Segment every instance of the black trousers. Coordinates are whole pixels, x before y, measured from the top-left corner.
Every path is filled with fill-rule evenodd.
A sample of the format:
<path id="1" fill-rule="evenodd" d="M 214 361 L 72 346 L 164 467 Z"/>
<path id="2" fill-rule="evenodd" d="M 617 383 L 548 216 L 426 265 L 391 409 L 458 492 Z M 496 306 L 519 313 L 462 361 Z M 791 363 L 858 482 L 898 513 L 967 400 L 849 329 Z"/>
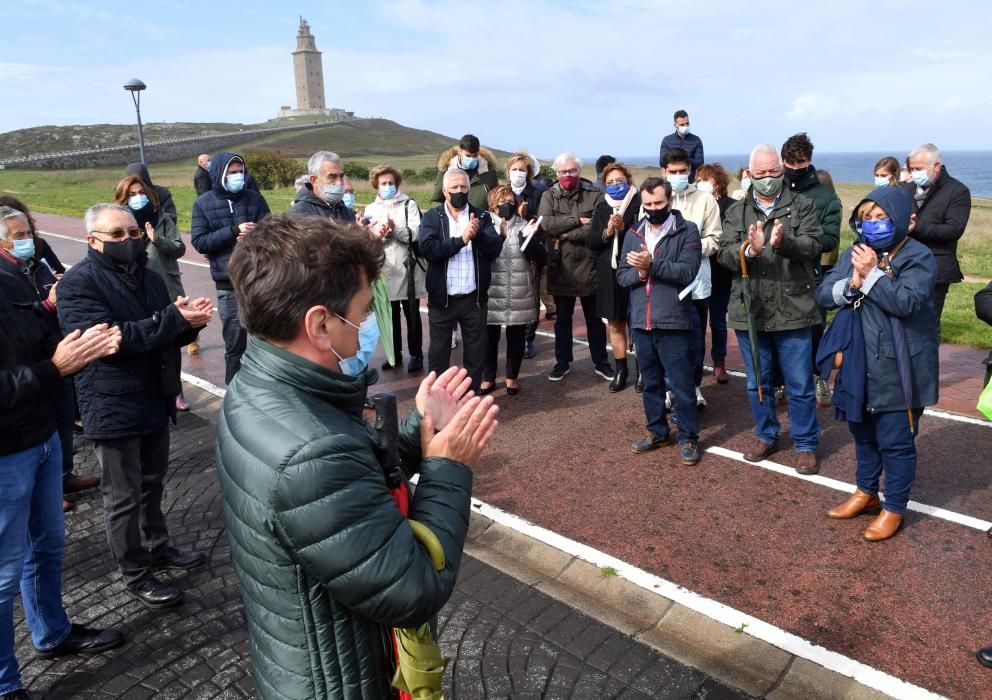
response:
<path id="1" fill-rule="evenodd" d="M 461 327 L 462 339 L 463 364 L 472 380 L 472 389 L 478 393 L 481 382 L 485 362 L 486 342 L 486 306 L 478 304 L 476 292 L 458 297 L 449 296 L 447 307 L 430 306 L 428 313 L 430 339 L 428 357 L 428 370 L 441 373 L 450 367 L 451 337 L 457 325 Z"/>
<path id="2" fill-rule="evenodd" d="M 391 301 L 392 311 L 393 343 L 394 352 L 397 359 L 397 365 L 401 363 L 402 349 L 402 320 L 405 316 L 407 328 L 407 340 L 408 352 L 411 357 L 423 357 L 422 346 L 423 334 L 419 300 Z"/>
<path id="3" fill-rule="evenodd" d="M 134 585 L 149 573 L 154 560 L 164 557 L 169 539 L 165 518 L 161 509 L 164 479 L 168 465 L 170 434 L 168 428 L 157 433 L 127 438 L 95 441 L 95 453 L 103 471 L 102 486 L 106 530 L 109 546 L 120 569 L 126 585 Z"/>
<path id="4" fill-rule="evenodd" d="M 569 365 L 573 360 L 573 342 L 572 323 L 576 297 L 554 295 L 557 314 L 554 327 L 555 333 L 555 356 L 557 365 Z M 596 366 L 608 363 L 606 347 L 606 328 L 601 318 L 596 313 L 596 295 L 579 297 L 587 328 L 587 337 L 591 359 Z"/>
<path id="5" fill-rule="evenodd" d="M 939 283 L 935 285 L 932 297 L 933 305 L 935 316 L 939 326 L 946 297 L 949 291 L 950 283 Z"/>
<path id="6" fill-rule="evenodd" d="M 518 377 L 524 354 L 527 324 L 507 326 L 506 357 L 506 379 L 514 379 Z M 483 377 L 483 381 L 495 382 L 498 370 L 498 350 L 503 328 L 499 325 L 487 325 L 488 340 L 487 344 Z"/>
<path id="7" fill-rule="evenodd" d="M 57 431 L 62 451 L 62 463 L 63 483 L 73 478 L 74 460 L 73 456 L 74 444 L 74 424 L 76 413 L 76 401 L 73 378 L 69 377 L 61 381 L 56 399 L 56 411 Z"/>

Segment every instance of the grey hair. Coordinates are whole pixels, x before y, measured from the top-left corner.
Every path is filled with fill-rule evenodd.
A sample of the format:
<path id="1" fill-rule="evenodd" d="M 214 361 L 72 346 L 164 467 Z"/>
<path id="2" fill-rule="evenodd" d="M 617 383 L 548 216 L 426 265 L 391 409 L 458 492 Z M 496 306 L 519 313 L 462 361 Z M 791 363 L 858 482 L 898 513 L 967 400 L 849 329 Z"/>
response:
<path id="1" fill-rule="evenodd" d="M 0 239 L 6 240 L 9 232 L 9 228 L 6 221 L 12 218 L 18 218 L 26 225 L 30 226 L 27 216 L 22 212 L 9 206 L 0 206 Z"/>
<path id="2" fill-rule="evenodd" d="M 100 203 L 92 206 L 87 210 L 84 216 L 84 221 L 86 232 L 91 234 L 94 230 L 95 222 L 104 211 L 121 211 L 133 217 L 133 215 L 128 207 L 113 203 Z"/>
<path id="3" fill-rule="evenodd" d="M 452 177 L 459 176 L 464 177 L 470 184 L 470 179 L 467 172 L 464 170 L 456 168 L 452 168 L 445 171 L 442 180 L 442 184 L 443 188 L 447 188 Z"/>
<path id="4" fill-rule="evenodd" d="M 748 163 L 750 169 L 754 169 L 754 162 L 757 155 L 764 154 L 774 155 L 778 163 L 782 163 L 781 157 L 778 149 L 774 146 L 770 144 L 758 144 L 751 152 Z"/>
<path id="5" fill-rule="evenodd" d="M 308 162 L 308 172 L 310 176 L 319 176 L 322 165 L 325 161 L 338 164 L 342 164 L 342 159 L 338 154 L 328 151 L 318 151 L 311 156 Z"/>
<path id="6" fill-rule="evenodd" d="M 309 174 L 301 174 L 294 182 L 294 186 L 298 188 L 304 187 L 309 181 Z"/>
<path id="7" fill-rule="evenodd" d="M 569 152 L 562 152 L 553 160 L 553 167 L 555 171 L 559 170 L 561 166 L 568 162 L 575 162 L 576 166 L 581 172 L 582 166 L 582 162 L 580 158 L 573 153 Z"/>
<path id="8" fill-rule="evenodd" d="M 909 153 L 909 159 L 912 159 L 917 156 L 926 155 L 930 164 L 932 164 L 937 161 L 943 162 L 938 147 L 931 143 L 927 143 L 919 146 Z"/>

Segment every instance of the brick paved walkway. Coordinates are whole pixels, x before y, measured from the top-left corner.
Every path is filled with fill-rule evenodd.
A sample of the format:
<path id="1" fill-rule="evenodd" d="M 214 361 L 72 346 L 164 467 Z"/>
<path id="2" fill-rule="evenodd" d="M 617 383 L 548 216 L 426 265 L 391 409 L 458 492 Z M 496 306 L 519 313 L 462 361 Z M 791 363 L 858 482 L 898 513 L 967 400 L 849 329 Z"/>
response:
<path id="1" fill-rule="evenodd" d="M 143 698 L 254 698 L 246 624 L 228 546 L 214 466 L 214 425 L 195 414 L 183 414 L 175 431 L 164 506 L 175 544 L 210 552 L 209 565 L 188 575 L 162 576 L 186 592 L 183 606 L 153 613 L 125 594 L 106 546 L 99 493 L 92 491 L 74 496 L 75 510 L 68 514 L 63 587 L 65 603 L 74 622 L 119 628 L 128 636 L 126 646 L 103 655 L 67 657 L 53 661 L 33 659 L 30 638 L 19 607 L 16 613 L 16 640 L 25 684 L 35 697 L 66 698 L 84 697 Z M 452 658 L 444 681 L 447 698 L 740 698 L 746 697 L 707 678 L 704 674 L 665 657 L 609 627 L 484 564 L 466 556 L 455 593 L 439 617 L 442 652 Z M 83 440 L 76 455 L 77 473 L 86 474 L 98 470 L 91 446 Z"/>

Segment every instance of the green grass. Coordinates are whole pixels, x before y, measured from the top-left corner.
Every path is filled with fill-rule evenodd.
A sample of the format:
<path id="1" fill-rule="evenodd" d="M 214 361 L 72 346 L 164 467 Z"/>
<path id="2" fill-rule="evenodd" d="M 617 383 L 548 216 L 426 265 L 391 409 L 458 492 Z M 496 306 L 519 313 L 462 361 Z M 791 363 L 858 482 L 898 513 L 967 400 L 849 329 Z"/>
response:
<path id="1" fill-rule="evenodd" d="M 614 567 L 610 566 L 600 567 L 600 574 L 601 578 L 608 578 L 618 576 L 619 574 L 618 570 Z"/>

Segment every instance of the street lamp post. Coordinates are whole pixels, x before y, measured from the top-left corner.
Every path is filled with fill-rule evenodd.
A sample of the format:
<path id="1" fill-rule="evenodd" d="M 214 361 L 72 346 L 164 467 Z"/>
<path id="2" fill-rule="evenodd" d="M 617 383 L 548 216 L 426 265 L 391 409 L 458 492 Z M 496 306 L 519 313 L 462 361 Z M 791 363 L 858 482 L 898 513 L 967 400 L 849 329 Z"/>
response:
<path id="1" fill-rule="evenodd" d="M 130 92 L 136 109 L 140 162 L 147 165 L 145 156 L 144 145 L 143 132 L 140 113 L 140 92 L 146 89 L 146 85 L 141 81 L 135 78 L 124 84 L 124 89 Z"/>

